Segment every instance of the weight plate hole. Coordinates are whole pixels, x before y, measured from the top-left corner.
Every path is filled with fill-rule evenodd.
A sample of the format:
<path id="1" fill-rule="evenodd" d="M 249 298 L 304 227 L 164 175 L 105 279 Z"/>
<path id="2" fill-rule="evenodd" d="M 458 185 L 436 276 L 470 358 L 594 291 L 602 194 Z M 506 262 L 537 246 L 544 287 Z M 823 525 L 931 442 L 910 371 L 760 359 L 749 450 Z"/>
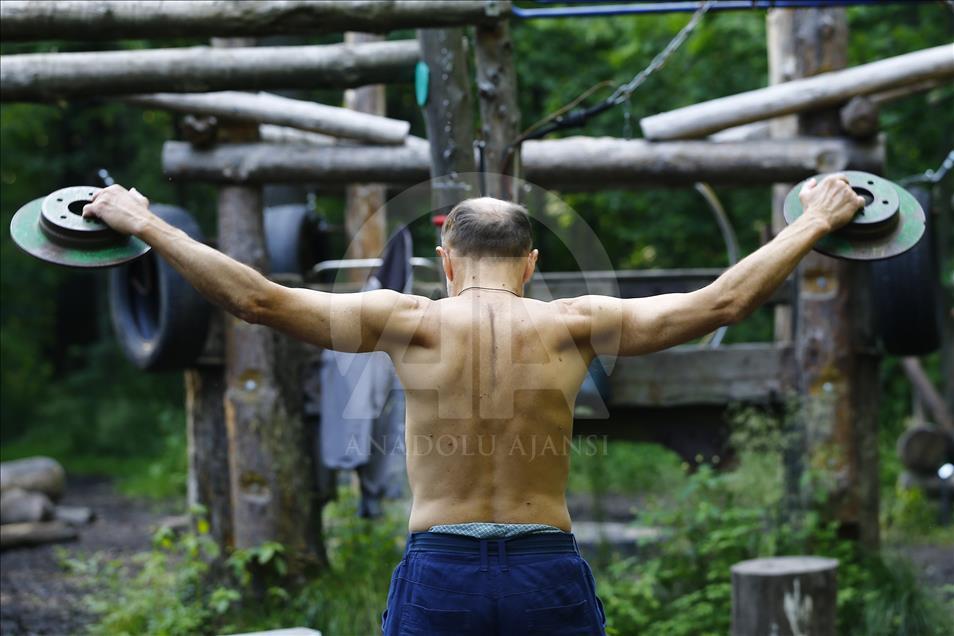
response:
<path id="1" fill-rule="evenodd" d="M 62 215 L 58 218 L 62 219 L 66 219 L 67 217 L 64 215 Z"/>
<path id="2" fill-rule="evenodd" d="M 61 202 L 64 200 L 61 198 L 57 198 L 56 200 L 57 202 Z"/>
<path id="3" fill-rule="evenodd" d="M 83 209 L 84 206 L 93 203 L 89 200 L 79 200 L 71 202 L 67 207 L 69 211 L 74 214 L 78 215 L 82 215 Z"/>
<path id="4" fill-rule="evenodd" d="M 882 200 L 882 204 L 887 205 L 889 204 L 888 200 Z"/>
<path id="5" fill-rule="evenodd" d="M 867 190 L 862 188 L 854 187 L 851 189 L 865 200 L 865 204 L 863 205 L 868 206 L 873 202 L 874 198 L 873 194 Z"/>

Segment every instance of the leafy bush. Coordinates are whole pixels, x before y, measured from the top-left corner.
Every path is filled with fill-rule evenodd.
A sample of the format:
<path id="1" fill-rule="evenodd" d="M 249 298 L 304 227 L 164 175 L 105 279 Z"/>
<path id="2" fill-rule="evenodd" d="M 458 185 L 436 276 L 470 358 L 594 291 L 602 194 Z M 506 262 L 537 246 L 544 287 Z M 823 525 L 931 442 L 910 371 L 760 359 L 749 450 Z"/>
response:
<path id="1" fill-rule="evenodd" d="M 931 592 L 919 584 L 906 562 L 893 557 L 865 552 L 856 542 L 839 538 L 834 524 L 823 522 L 817 512 L 810 510 L 788 519 L 782 513 L 783 477 L 782 451 L 787 442 L 781 422 L 757 412 L 747 411 L 737 414 L 733 442 L 741 452 L 737 469 L 719 474 L 706 465 L 688 477 L 675 498 L 644 513 L 639 522 L 664 528 L 667 534 L 648 559 L 628 558 L 608 566 L 598 577 L 599 592 L 607 610 L 608 631 L 615 634 L 678 635 L 725 634 L 730 630 L 731 583 L 730 566 L 745 559 L 781 555 L 808 554 L 838 558 L 838 622 L 840 634 L 896 634 L 933 636 L 943 634 L 952 617 Z M 817 486 L 823 481 L 807 479 Z"/>
<path id="2" fill-rule="evenodd" d="M 99 618 L 90 633 L 117 636 L 208 634 L 271 629 L 283 626 L 312 626 L 330 634 L 370 634 L 379 631 L 380 614 L 384 607 L 390 575 L 401 556 L 406 521 L 404 510 L 393 510 L 383 519 L 369 520 L 358 518 L 355 496 L 343 488 L 339 500 L 325 507 L 326 541 L 332 560 L 327 570 L 304 586 L 292 587 L 285 582 L 284 546 L 273 542 L 223 555 L 206 533 L 208 527 L 199 522 L 198 533 L 190 532 L 177 537 L 161 530 L 154 538 L 154 550 L 135 556 L 129 564 L 95 556 L 87 560 L 63 559 L 63 566 L 72 573 L 90 578 L 93 591 L 87 600 L 87 608 Z"/>

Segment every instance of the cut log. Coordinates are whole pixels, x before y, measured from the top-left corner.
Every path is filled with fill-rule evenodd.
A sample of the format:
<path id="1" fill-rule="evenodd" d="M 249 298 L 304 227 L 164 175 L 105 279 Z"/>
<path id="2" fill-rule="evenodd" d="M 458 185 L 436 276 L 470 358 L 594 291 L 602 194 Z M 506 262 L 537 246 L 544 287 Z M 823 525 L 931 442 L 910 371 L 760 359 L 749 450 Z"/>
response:
<path id="1" fill-rule="evenodd" d="M 311 35 L 352 30 L 382 33 L 390 30 L 492 23 L 510 14 L 510 3 L 506 0 L 402 0 L 396 1 L 368 0 L 312 0 L 252 2 L 217 1 L 187 2 L 110 0 L 24 1 L 4 0 L 0 5 L 0 37 L 7 41 L 23 41 L 47 39 L 81 40 L 104 40 L 177 37 L 256 36 L 287 34 Z"/>
<path id="2" fill-rule="evenodd" d="M 96 519 L 95 514 L 91 508 L 82 506 L 56 506 L 54 512 L 54 518 L 67 524 L 72 525 L 87 525 Z"/>
<path id="3" fill-rule="evenodd" d="M 41 53 L 3 56 L 0 68 L 0 101 L 32 101 L 152 92 L 203 92 L 236 89 L 250 90 L 331 87 L 343 88 L 368 84 L 411 81 L 413 67 L 419 57 L 419 46 L 413 39 L 355 45 L 341 44 L 312 46 L 212 48 L 205 47 L 97 52 Z"/>
<path id="4" fill-rule="evenodd" d="M 883 143 L 861 144 L 845 140 L 807 138 L 714 143 L 703 141 L 660 143 L 609 138 L 570 137 L 565 139 L 524 142 L 522 159 L 526 180 L 542 187 L 566 191 L 690 184 L 699 180 L 722 184 L 758 184 L 779 181 L 798 181 L 818 173 L 850 169 L 878 172 L 883 168 Z M 189 143 L 169 141 L 163 147 L 163 169 L 166 176 L 176 179 L 229 183 L 281 183 L 304 182 L 339 186 L 343 183 L 368 182 L 408 185 L 426 181 L 430 176 L 428 149 L 414 142 L 401 146 L 355 146 L 339 144 L 327 147 L 250 144 L 221 145 L 209 150 L 196 150 Z"/>
<path id="5" fill-rule="evenodd" d="M 923 426 L 916 426 L 906 429 L 899 438 L 897 444 L 897 452 L 902 464 L 913 473 L 931 476 L 936 476 L 938 470 L 944 463 L 954 463 L 954 433 L 938 429 L 934 429 Z"/>
<path id="6" fill-rule="evenodd" d="M 744 561 L 732 566 L 732 636 L 774 635 L 781 636 L 832 636 L 836 635 L 837 560 L 811 556 L 790 556 Z"/>
<path id="7" fill-rule="evenodd" d="M 392 119 L 377 115 L 264 93 L 251 93 L 232 91 L 203 94 L 189 94 L 165 93 L 129 96 L 123 100 L 134 105 L 178 112 L 210 115 L 220 118 L 264 124 L 271 124 L 377 144 L 403 144 L 410 128 L 409 122 Z"/>
<path id="8" fill-rule="evenodd" d="M 54 506 L 49 497 L 40 492 L 30 492 L 17 487 L 1 492 L 0 497 L 0 524 L 7 524 L 45 521 L 54 517 Z"/>
<path id="9" fill-rule="evenodd" d="M 47 521 L 43 522 L 7 524 L 0 526 L 0 548 L 5 549 L 19 547 L 74 540 L 78 535 L 76 528 L 59 521 Z"/>
<path id="10" fill-rule="evenodd" d="M 803 111 L 823 108 L 845 102 L 853 97 L 890 89 L 900 86 L 954 77 L 954 45 L 947 44 L 839 71 L 821 74 L 735 95 L 700 103 L 644 118 L 640 122 L 645 137 L 654 140 L 667 140 L 696 138 L 737 125 Z"/>
<path id="11" fill-rule="evenodd" d="M 337 143 L 338 140 L 334 137 L 317 133 L 309 132 L 287 127 L 268 124 L 263 124 L 259 126 L 259 136 L 262 141 L 267 143 L 284 144 L 292 144 L 314 146 L 325 146 Z"/>
<path id="12" fill-rule="evenodd" d="M 0 463 L 0 492 L 15 488 L 31 491 L 42 492 L 55 501 L 63 494 L 65 486 L 65 472 L 59 462 L 51 458 L 38 456 Z"/>

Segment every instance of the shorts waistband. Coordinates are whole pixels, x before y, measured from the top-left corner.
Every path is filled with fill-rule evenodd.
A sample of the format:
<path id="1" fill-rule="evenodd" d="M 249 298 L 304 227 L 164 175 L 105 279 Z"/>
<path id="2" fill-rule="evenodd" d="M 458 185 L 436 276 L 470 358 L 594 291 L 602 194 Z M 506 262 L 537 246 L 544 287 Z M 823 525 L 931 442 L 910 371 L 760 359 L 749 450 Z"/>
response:
<path id="1" fill-rule="evenodd" d="M 406 552 L 422 552 L 429 551 L 481 555 L 503 553 L 509 555 L 532 554 L 574 553 L 579 555 L 579 549 L 573 533 L 548 533 L 501 539 L 480 539 L 460 535 L 425 532 L 409 533 Z"/>

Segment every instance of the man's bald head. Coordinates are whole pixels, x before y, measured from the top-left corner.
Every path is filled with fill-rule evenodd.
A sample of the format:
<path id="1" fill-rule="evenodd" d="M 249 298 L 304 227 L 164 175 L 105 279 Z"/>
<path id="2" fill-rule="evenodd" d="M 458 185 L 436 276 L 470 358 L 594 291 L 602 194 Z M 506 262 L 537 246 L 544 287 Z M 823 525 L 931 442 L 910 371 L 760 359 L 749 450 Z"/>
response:
<path id="1" fill-rule="evenodd" d="M 489 197 L 465 199 L 454 207 L 445 220 L 442 230 L 442 243 L 462 256 L 479 257 L 487 256 L 496 257 L 517 257 L 526 256 L 532 249 L 532 230 L 527 210 L 518 204 Z"/>

